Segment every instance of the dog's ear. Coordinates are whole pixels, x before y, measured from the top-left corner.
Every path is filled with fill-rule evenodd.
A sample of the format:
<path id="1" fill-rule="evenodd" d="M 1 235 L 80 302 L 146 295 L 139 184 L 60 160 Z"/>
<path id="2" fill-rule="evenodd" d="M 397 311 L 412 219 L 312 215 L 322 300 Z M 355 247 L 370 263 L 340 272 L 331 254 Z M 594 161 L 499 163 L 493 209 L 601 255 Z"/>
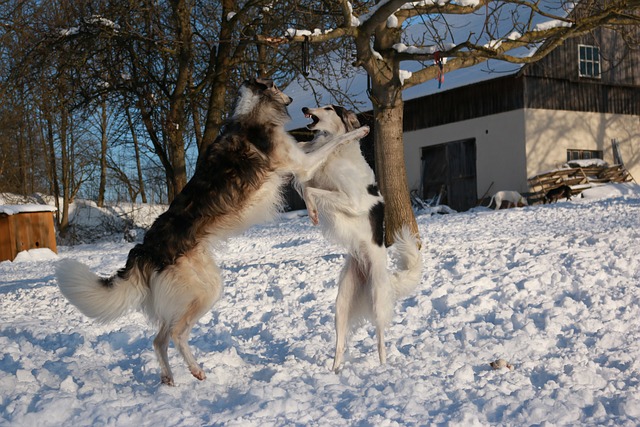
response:
<path id="1" fill-rule="evenodd" d="M 262 87 L 262 89 L 268 89 L 273 87 L 274 85 L 273 80 L 267 79 L 257 78 L 254 80 L 256 84 Z"/>
<path id="2" fill-rule="evenodd" d="M 344 115 L 342 118 L 343 122 L 344 123 L 347 130 L 347 131 L 351 131 L 361 127 L 361 125 L 357 117 L 357 116 L 354 111 L 349 110 L 345 110 Z"/>
<path id="3" fill-rule="evenodd" d="M 349 132 L 358 128 L 362 126 L 361 125 L 358 119 L 356 114 L 352 111 L 340 106 L 332 105 L 337 114 L 340 118 L 345 126 L 346 131 Z"/>

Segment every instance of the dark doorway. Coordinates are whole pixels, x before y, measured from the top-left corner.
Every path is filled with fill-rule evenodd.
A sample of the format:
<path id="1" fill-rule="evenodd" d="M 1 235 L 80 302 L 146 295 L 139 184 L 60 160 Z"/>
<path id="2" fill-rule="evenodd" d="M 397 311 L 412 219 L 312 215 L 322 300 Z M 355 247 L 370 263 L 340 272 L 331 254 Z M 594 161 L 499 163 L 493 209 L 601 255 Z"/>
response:
<path id="1" fill-rule="evenodd" d="M 445 204 L 457 211 L 465 211 L 477 205 L 476 158 L 476 148 L 475 139 L 466 139 L 428 147 L 422 148 L 422 176 L 423 192 L 422 196 L 424 200 L 430 200 L 441 195 L 440 203 Z"/>

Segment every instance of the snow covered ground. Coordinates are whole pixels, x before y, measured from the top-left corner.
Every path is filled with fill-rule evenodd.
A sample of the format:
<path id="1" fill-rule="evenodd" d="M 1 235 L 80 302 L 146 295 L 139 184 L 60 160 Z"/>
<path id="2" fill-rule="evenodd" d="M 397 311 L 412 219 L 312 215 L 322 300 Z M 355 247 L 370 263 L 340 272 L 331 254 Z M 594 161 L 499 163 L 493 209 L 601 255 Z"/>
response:
<path id="1" fill-rule="evenodd" d="M 0 425 L 39 426 L 359 425 L 640 425 L 640 191 L 638 186 L 618 186 L 592 192 L 592 198 L 499 211 L 480 208 L 471 212 L 447 215 L 421 215 L 418 219 L 423 242 L 424 278 L 416 293 L 398 304 L 393 324 L 387 331 L 388 364 L 378 365 L 374 331 L 368 323 L 351 335 L 344 369 L 338 375 L 330 372 L 334 341 L 333 316 L 336 277 L 344 258 L 340 248 L 327 243 L 306 217 L 288 216 L 273 224 L 255 227 L 217 250 L 226 285 L 222 299 L 194 329 L 190 343 L 209 377 L 202 383 L 192 377 L 173 347 L 169 350 L 177 387 L 161 386 L 152 344 L 154 331 L 137 312 L 104 327 L 91 322 L 60 296 L 53 273 L 58 256 L 78 259 L 102 275 L 110 275 L 123 265 L 132 242 L 107 242 L 59 247 L 59 255 L 43 250 L 23 254 L 16 262 L 0 262 Z M 489 362 L 505 358 L 515 369 L 491 370 Z"/>

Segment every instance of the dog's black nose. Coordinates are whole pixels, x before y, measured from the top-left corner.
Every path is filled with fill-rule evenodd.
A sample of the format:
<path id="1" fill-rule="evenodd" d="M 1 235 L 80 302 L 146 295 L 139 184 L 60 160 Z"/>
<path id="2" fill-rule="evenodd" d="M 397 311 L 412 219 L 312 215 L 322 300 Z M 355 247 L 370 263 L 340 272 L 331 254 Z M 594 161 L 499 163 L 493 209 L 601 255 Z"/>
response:
<path id="1" fill-rule="evenodd" d="M 308 107 L 303 107 L 302 110 L 303 114 L 307 114 L 308 110 L 309 110 Z"/>

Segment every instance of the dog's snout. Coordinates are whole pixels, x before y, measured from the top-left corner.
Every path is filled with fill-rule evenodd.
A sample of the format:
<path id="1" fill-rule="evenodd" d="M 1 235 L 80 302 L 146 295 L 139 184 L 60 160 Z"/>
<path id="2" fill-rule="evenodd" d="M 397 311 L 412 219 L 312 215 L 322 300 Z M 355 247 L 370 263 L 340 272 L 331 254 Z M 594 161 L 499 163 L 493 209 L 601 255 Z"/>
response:
<path id="1" fill-rule="evenodd" d="M 290 105 L 293 101 L 293 98 L 289 96 L 288 97 L 288 103 L 287 101 L 286 105 Z"/>
<path id="2" fill-rule="evenodd" d="M 302 110 L 303 114 L 307 114 L 309 110 L 309 108 L 307 107 L 303 107 Z"/>

